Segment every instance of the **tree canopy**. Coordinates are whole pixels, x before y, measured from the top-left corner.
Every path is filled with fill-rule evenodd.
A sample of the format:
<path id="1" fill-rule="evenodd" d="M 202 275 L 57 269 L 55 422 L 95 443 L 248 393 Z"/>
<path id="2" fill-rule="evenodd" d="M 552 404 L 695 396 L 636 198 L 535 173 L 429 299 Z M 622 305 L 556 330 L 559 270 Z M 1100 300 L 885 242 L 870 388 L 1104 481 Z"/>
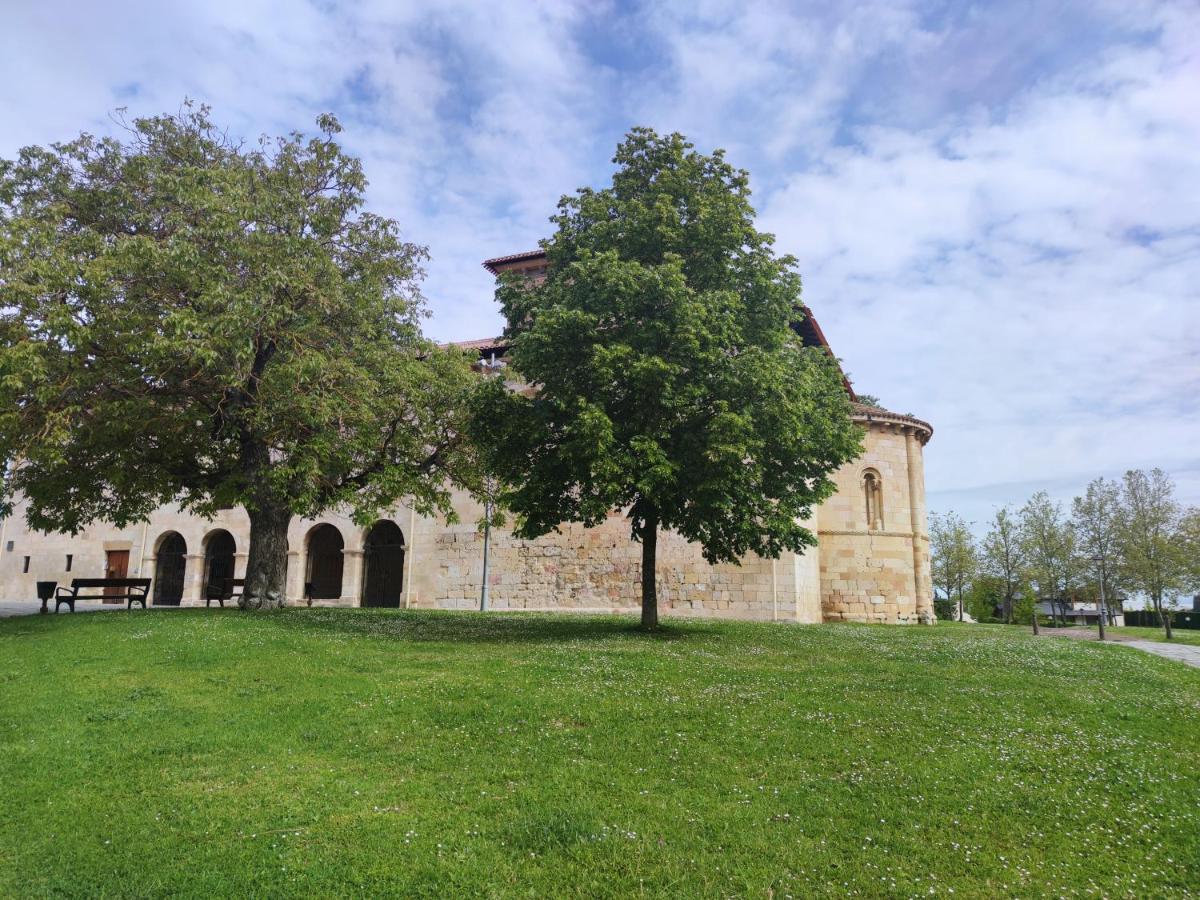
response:
<path id="1" fill-rule="evenodd" d="M 470 477 L 462 445 L 463 401 L 473 377 L 462 354 L 441 350 L 422 336 L 420 282 L 426 249 L 402 239 L 396 222 L 363 210 L 366 181 L 359 161 L 344 152 L 333 137 L 341 130 L 333 116 L 320 117 L 318 137 L 295 133 L 248 147 L 232 141 L 212 123 L 207 108 L 186 105 L 179 114 L 133 120 L 121 139 L 83 135 L 70 142 L 26 149 L 0 164 L 0 456 L 11 464 L 0 494 L 5 509 L 23 493 L 33 527 L 73 531 L 98 518 L 124 524 L 171 500 L 203 516 L 242 503 L 251 515 L 251 542 L 245 604 L 276 605 L 283 600 L 287 521 L 340 505 L 364 520 L 403 496 L 422 511 L 449 510 L 449 482 Z"/>
<path id="2" fill-rule="evenodd" d="M 611 187 L 584 190 L 560 200 L 553 236 L 543 243 L 549 266 L 544 281 L 504 278 L 496 293 L 507 318 L 513 365 L 533 389 L 527 393 L 506 392 L 494 384 L 477 420 L 478 436 L 493 470 L 503 478 L 502 502 L 515 513 L 517 534 L 534 538 L 570 521 L 596 526 L 614 510 L 627 510 L 633 539 L 642 542 L 643 626 L 657 625 L 655 555 L 658 529 L 669 529 L 698 544 L 709 562 L 736 561 L 749 551 L 771 557 L 817 543 L 803 523 L 815 506 L 835 491 L 830 472 L 861 453 L 861 431 L 851 421 L 851 404 L 835 362 L 820 349 L 804 348 L 794 326 L 801 320 L 800 283 L 793 257 L 774 254 L 772 237 L 755 229 L 747 174 L 729 165 L 721 151 L 701 155 L 679 133 L 665 136 L 639 127 L 618 146 Z"/>
<path id="3" fill-rule="evenodd" d="M 956 603 L 958 620 L 963 621 L 964 597 L 979 567 L 979 553 L 969 524 L 954 512 L 949 512 L 943 515 L 932 514 L 929 521 L 931 564 L 931 577 L 935 590 L 941 590 L 947 600 L 954 599 Z"/>

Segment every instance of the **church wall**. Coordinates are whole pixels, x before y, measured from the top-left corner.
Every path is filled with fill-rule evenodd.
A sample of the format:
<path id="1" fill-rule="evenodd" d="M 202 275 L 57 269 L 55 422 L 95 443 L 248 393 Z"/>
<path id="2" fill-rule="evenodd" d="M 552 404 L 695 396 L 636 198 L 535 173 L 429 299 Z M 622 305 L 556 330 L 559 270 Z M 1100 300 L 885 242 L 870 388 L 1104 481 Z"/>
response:
<path id="1" fill-rule="evenodd" d="M 598 612 L 631 612 L 640 608 L 640 545 L 631 540 L 628 520 L 622 515 L 614 515 L 595 529 L 567 524 L 558 532 L 531 541 L 514 537 L 509 529 L 493 529 L 490 548 L 490 603 L 493 609 L 562 609 Z M 775 562 L 751 556 L 738 565 L 711 565 L 704 561 L 698 546 L 665 532 L 659 536 L 657 572 L 661 613 L 760 619 L 796 619 L 795 562 L 790 554 Z M 462 523 L 435 530 L 433 556 L 438 567 L 413 605 L 447 608 L 477 608 L 482 585 L 482 536 L 474 526 L 483 511 L 463 497 L 456 506 Z"/>
<path id="2" fill-rule="evenodd" d="M 863 458 L 837 471 L 838 493 L 822 506 L 819 529 L 822 608 L 825 621 L 916 622 L 933 603 L 927 591 L 928 543 L 924 523 L 923 470 L 920 441 L 906 427 L 875 422 L 868 427 Z M 863 475 L 869 468 L 880 476 L 882 488 L 882 514 L 874 521 L 868 521 Z M 910 480 L 910 457 L 914 464 Z"/>
<path id="3" fill-rule="evenodd" d="M 740 564 L 708 565 L 698 547 L 673 534 L 660 534 L 657 570 L 662 614 L 808 622 L 837 620 L 915 622 L 922 608 L 930 606 L 921 442 L 902 426 L 875 423 L 868 429 L 864 458 L 836 472 L 837 493 L 818 509 L 810 526 L 817 530 L 821 546 L 798 555 L 787 553 L 774 562 L 751 555 Z M 640 608 L 640 546 L 630 539 L 628 520 L 616 514 L 596 529 L 564 524 L 560 532 L 534 540 L 517 539 L 504 527 L 492 530 L 490 601 L 492 608 L 632 612 Z M 9 601 L 35 598 L 35 580 L 55 580 L 64 585 L 74 577 L 104 577 L 106 549 L 129 550 L 129 577 L 155 577 L 155 550 L 165 534 L 177 530 L 187 544 L 182 605 L 204 605 L 205 542 L 215 529 L 228 529 L 236 544 L 235 577 L 244 577 L 249 521 L 242 509 L 223 511 L 211 523 L 168 506 L 155 511 L 146 523 L 119 529 L 103 523 L 93 524 L 78 536 L 32 533 L 24 527 L 23 507 L 19 505 L 0 539 L 0 597 Z M 476 526 L 483 510 L 466 495 L 457 494 L 454 502 L 461 522 L 452 525 L 415 515 L 403 505 L 384 517 L 396 523 L 404 535 L 405 553 L 401 606 L 477 609 L 481 590 L 483 539 Z M 295 519 L 289 529 L 288 602 L 305 603 L 309 538 L 317 524 L 333 524 L 342 539 L 340 596 L 314 600 L 315 605 L 357 606 L 362 601 L 365 529 L 339 513 L 316 520 Z M 881 528 L 868 528 L 861 475 L 870 466 L 882 481 L 883 506 Z M 72 571 L 65 572 L 65 554 L 73 554 Z M 25 555 L 31 556 L 29 573 L 21 573 Z M 910 486 L 909 459 L 914 461 Z"/>

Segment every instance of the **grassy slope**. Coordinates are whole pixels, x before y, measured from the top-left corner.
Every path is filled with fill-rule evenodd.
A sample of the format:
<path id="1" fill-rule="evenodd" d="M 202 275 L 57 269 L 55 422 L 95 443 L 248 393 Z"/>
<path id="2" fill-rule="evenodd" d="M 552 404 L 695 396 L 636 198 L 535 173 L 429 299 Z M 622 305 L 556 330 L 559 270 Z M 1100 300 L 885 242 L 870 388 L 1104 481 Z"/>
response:
<path id="1" fill-rule="evenodd" d="M 1126 648 L 1032 638 L 998 626 L 911 628 L 673 623 L 666 637 L 646 639 L 617 619 L 313 610 L 254 616 L 233 612 L 110 613 L 0 621 L 0 894 L 337 894 L 359 893 L 601 895 L 640 891 L 688 896 L 931 893 L 1032 895 L 1093 890 L 1114 894 L 1184 894 L 1200 885 L 1200 671 Z"/>

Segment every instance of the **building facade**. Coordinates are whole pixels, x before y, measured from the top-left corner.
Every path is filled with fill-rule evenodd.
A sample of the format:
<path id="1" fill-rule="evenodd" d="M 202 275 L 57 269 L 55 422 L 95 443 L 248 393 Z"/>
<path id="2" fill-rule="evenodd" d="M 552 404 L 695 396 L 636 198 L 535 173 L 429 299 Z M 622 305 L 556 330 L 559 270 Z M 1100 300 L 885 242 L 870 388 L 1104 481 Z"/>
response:
<path id="1" fill-rule="evenodd" d="M 818 547 L 772 560 L 750 555 L 737 564 L 707 564 L 698 547 L 671 533 L 660 534 L 657 573 L 662 613 L 815 623 L 837 620 L 896 623 L 933 622 L 933 612 L 922 453 L 933 432 L 927 422 L 856 403 L 852 417 L 865 428 L 864 456 L 835 473 L 837 492 L 816 510 L 808 525 L 818 535 Z M 472 497 L 459 492 L 454 498 L 458 524 L 421 516 L 402 504 L 365 529 L 337 511 L 315 520 L 295 519 L 290 526 L 287 595 L 290 604 L 477 609 L 483 585 L 484 537 L 476 525 L 484 512 Z M 250 522 L 242 509 L 231 509 L 208 521 L 168 506 L 155 511 L 147 521 L 121 529 L 98 521 L 77 535 L 35 533 L 27 527 L 21 503 L 0 525 L 0 599 L 36 598 L 35 581 L 69 582 L 77 577 L 151 577 L 154 604 L 202 606 L 212 585 L 245 576 Z M 640 546 L 632 541 L 625 516 L 617 511 L 595 529 L 572 524 L 536 540 L 517 539 L 505 528 L 492 529 L 489 546 L 489 596 L 493 609 L 571 610 L 585 612 L 634 612 L 640 608 Z M 536 278 L 544 270 L 545 256 L 537 252 L 487 261 L 490 272 L 517 270 Z M 497 339 L 462 344 L 479 353 L 481 368 L 503 363 L 504 346 Z M 806 344 L 829 347 L 810 310 L 799 330 Z"/>

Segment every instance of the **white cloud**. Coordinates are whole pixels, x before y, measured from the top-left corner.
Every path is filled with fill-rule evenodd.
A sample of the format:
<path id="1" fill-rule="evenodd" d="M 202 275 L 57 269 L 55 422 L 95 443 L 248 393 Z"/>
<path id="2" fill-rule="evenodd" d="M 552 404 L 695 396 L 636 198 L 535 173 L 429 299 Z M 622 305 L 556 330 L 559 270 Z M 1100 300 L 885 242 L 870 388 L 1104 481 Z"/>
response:
<path id="1" fill-rule="evenodd" d="M 939 430 L 929 449 L 929 483 L 934 496 L 994 485 L 987 503 L 1009 501 L 1009 484 L 1059 480 L 1079 488 L 1094 475 L 1156 464 L 1183 472 L 1196 466 L 1200 383 L 1200 193 L 1198 84 L 1196 59 L 1178 29 L 1200 39 L 1200 23 L 1195 18 L 1170 21 L 1165 38 L 1153 47 L 1135 47 L 1028 89 L 997 118 L 951 120 L 917 131 L 891 126 L 860 130 L 857 147 L 830 147 L 810 170 L 794 174 L 765 207 L 764 223 L 800 255 L 809 299 L 861 387 L 891 404 L 927 416 Z"/>
<path id="2" fill-rule="evenodd" d="M 1159 464 L 1176 472 L 1187 499 L 1200 503 L 1200 361 L 1200 155 L 1200 11 L 1190 2 L 1115 0 L 1044 5 L 894 3 L 647 3 L 636 9 L 590 1 L 306 4 L 249 0 L 163 4 L 125 0 L 89 5 L 53 0 L 6 10 L 0 42 L 0 155 L 88 130 L 112 131 L 109 110 L 126 104 L 134 115 L 175 109 L 184 95 L 210 102 L 218 119 L 245 137 L 311 127 L 316 114 L 332 109 L 346 125 L 345 141 L 365 161 L 371 206 L 400 220 L 409 238 L 430 245 L 431 334 L 441 339 L 483 336 L 501 328 L 482 258 L 532 248 L 561 194 L 604 180 L 614 143 L 632 123 L 685 131 L 701 149 L 721 146 L 752 173 L 764 225 L 802 262 L 807 298 L 859 386 L 895 408 L 928 417 L 938 430 L 927 452 L 931 500 L 983 519 L 992 503 L 1020 499 L 1035 484 L 1070 492 L 1097 474 Z"/>

